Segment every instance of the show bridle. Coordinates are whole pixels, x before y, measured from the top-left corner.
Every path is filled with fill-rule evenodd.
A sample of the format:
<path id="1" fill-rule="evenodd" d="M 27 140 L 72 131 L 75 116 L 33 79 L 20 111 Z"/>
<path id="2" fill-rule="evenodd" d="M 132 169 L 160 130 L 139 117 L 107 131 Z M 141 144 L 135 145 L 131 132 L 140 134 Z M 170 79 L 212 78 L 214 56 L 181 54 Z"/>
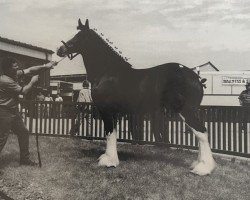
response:
<path id="1" fill-rule="evenodd" d="M 72 54 L 74 53 L 68 53 L 67 55 L 70 60 L 71 60 L 76 57 L 79 53 Z M 67 50 L 71 49 L 70 48 L 67 43 L 62 40 L 63 41 L 61 41 Z"/>

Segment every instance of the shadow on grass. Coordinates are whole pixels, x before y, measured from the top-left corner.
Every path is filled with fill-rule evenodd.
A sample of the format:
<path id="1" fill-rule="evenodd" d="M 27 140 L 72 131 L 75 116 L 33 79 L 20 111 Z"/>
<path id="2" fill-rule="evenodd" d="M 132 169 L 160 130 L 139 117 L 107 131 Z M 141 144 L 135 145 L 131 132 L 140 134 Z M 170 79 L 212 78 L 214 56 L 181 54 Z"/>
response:
<path id="1" fill-rule="evenodd" d="M 14 161 L 13 160 L 13 159 L 8 156 L 3 156 L 5 157 L 1 157 L 0 161 L 1 165 L 0 163 L 0 169 L 2 169 L 7 166 Z"/>
<path id="2" fill-rule="evenodd" d="M 181 167 L 185 167 L 189 166 L 184 162 L 183 156 L 179 157 L 177 157 L 181 154 L 176 153 L 176 156 L 171 152 L 169 155 L 167 151 L 166 154 L 166 155 L 154 153 L 151 154 L 130 152 L 119 151 L 118 154 L 120 162 L 121 161 L 146 161 L 170 163 L 174 165 L 175 166 Z M 103 154 L 104 152 L 103 150 L 93 149 L 81 149 L 80 152 L 82 153 L 78 154 L 78 158 L 91 157 L 96 158 Z"/>
<path id="3" fill-rule="evenodd" d="M 0 160 L 0 169 L 3 169 L 8 166 L 19 166 L 17 165 L 19 162 L 19 160 L 17 159 L 15 154 L 13 153 L 11 154 L 7 154 L 1 155 Z"/>

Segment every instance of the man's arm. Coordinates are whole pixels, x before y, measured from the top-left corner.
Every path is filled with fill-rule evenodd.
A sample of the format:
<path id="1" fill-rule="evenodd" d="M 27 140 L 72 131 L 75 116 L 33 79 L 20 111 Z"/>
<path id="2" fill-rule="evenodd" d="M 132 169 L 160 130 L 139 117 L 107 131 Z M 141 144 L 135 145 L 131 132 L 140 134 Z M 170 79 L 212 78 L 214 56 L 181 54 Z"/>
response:
<path id="1" fill-rule="evenodd" d="M 37 81 L 38 81 L 38 75 L 36 75 L 32 77 L 30 82 L 22 88 L 22 92 L 23 94 L 27 94 L 32 88 Z"/>
<path id="2" fill-rule="evenodd" d="M 9 94 L 17 95 L 22 94 L 26 94 L 30 91 L 33 86 L 38 80 L 38 75 L 32 77 L 30 82 L 22 88 L 17 82 L 10 78 L 6 76 L 2 78 L 1 83 L 1 87 L 5 89 Z"/>
<path id="3" fill-rule="evenodd" d="M 58 64 L 57 63 L 57 62 L 52 61 L 48 63 L 43 65 L 38 66 L 34 66 L 23 70 L 20 72 L 23 72 L 23 74 L 27 74 L 36 75 L 40 73 L 41 72 L 45 71 L 49 69 L 51 69 Z"/>

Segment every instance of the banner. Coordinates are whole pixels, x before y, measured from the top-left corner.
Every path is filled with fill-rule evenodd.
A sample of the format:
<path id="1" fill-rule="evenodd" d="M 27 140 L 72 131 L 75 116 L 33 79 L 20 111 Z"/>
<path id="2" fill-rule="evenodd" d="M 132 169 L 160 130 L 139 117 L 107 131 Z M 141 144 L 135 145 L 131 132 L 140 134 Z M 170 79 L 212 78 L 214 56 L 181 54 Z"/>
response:
<path id="1" fill-rule="evenodd" d="M 246 85 L 247 83 L 247 78 L 239 77 L 223 76 L 222 79 L 222 84 L 225 85 Z"/>

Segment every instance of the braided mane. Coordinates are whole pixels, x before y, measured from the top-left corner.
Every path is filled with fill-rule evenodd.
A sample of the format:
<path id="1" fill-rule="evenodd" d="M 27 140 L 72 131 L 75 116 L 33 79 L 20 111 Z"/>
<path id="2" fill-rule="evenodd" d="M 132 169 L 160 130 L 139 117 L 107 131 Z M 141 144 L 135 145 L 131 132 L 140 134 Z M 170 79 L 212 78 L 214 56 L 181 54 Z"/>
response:
<path id="1" fill-rule="evenodd" d="M 101 37 L 98 33 L 91 29 L 90 32 L 91 37 L 94 41 L 95 39 L 95 45 L 94 43 L 96 49 L 101 49 L 98 51 L 102 52 L 102 54 L 101 56 L 105 57 L 106 60 L 110 60 L 112 64 L 113 65 L 108 67 L 114 68 L 112 67 L 116 68 L 122 67 L 125 68 L 131 68 L 132 65 L 131 64 L 127 62 L 127 60 L 123 57 L 111 46 Z"/>

